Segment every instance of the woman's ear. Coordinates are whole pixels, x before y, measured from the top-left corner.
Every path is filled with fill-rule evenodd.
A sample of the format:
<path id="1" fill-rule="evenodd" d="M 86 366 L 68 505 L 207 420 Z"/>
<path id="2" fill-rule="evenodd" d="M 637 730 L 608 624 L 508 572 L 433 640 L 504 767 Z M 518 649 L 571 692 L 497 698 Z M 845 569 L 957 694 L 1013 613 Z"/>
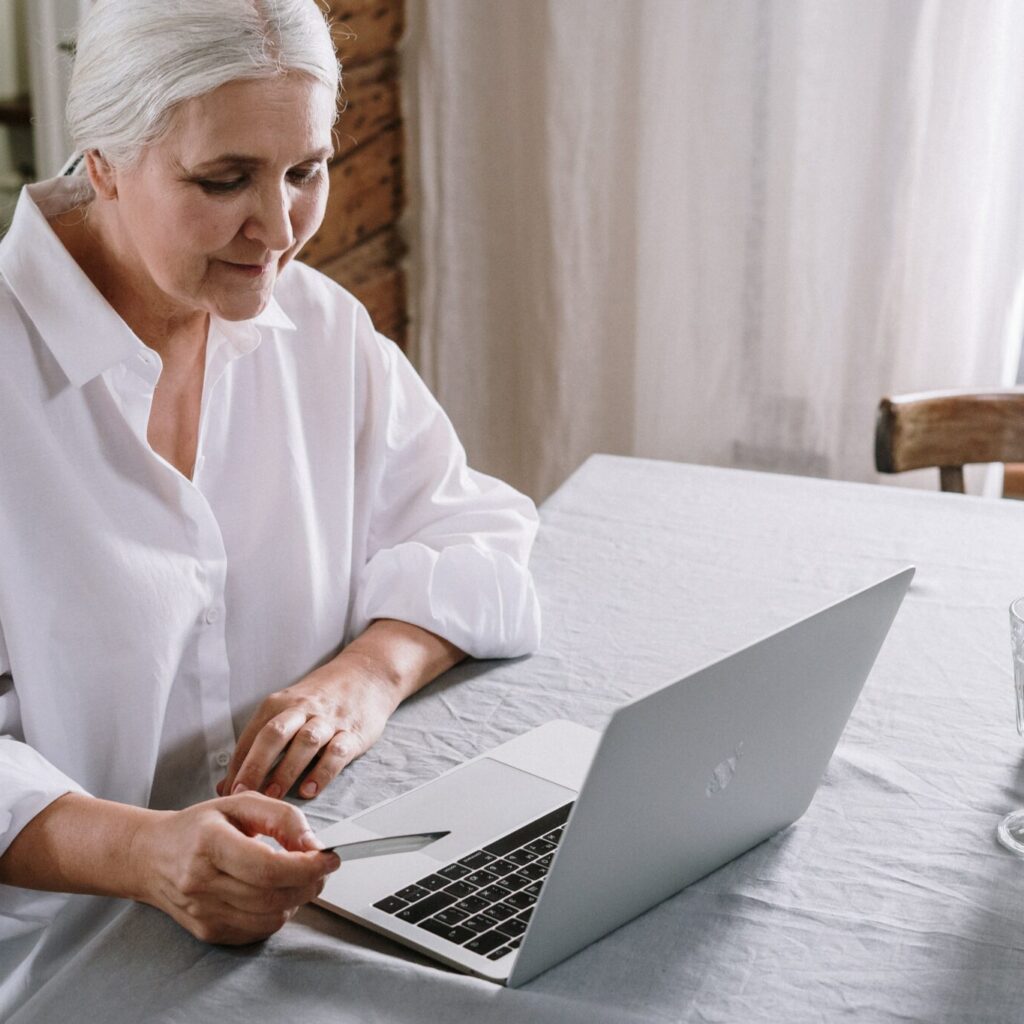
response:
<path id="1" fill-rule="evenodd" d="M 86 170 L 91 184 L 97 196 L 111 201 L 117 198 L 117 178 L 115 168 L 98 150 L 90 150 L 85 153 Z"/>

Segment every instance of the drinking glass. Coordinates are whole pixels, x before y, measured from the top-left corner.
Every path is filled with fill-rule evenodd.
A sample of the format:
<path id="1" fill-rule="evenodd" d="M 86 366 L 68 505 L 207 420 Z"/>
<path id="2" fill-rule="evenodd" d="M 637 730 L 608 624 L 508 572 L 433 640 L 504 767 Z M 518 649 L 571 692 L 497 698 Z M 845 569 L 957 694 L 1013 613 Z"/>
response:
<path id="1" fill-rule="evenodd" d="M 1013 665 L 1017 731 L 1019 735 L 1024 736 L 1024 597 L 1020 597 L 1011 603 L 1009 611 L 1010 621 L 1011 652 Z M 1007 815 L 1000 821 L 997 831 L 999 841 L 1006 847 L 1019 855 L 1024 856 L 1024 810 L 1018 810 Z"/>

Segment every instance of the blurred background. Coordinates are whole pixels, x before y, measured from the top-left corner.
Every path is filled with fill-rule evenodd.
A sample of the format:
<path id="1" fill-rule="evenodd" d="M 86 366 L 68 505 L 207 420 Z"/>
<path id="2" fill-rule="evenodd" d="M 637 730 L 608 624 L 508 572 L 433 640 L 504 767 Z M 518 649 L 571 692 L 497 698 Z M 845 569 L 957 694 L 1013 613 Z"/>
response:
<path id="1" fill-rule="evenodd" d="M 329 0 L 347 80 L 328 218 L 304 255 L 364 299 L 380 329 L 403 344 L 457 427 L 473 463 L 543 500 L 589 453 L 599 451 L 845 479 L 936 486 L 934 472 L 879 478 L 873 463 L 874 419 L 881 395 L 930 389 L 1005 387 L 1019 381 L 1024 317 L 1024 5 L 1016 0 Z M 23 180 L 55 174 L 69 150 L 59 121 L 76 22 L 89 0 L 0 0 L 0 221 Z M 997 493 L 992 474 L 977 473 L 968 486 Z"/>

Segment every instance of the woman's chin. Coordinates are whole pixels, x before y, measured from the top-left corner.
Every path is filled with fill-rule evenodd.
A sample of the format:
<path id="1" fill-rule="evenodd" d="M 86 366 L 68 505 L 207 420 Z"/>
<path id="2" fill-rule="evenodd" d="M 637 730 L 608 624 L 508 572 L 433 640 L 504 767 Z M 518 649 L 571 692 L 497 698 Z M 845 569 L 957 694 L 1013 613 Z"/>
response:
<path id="1" fill-rule="evenodd" d="M 247 294 L 222 296 L 215 305 L 214 313 L 220 318 L 227 321 L 242 321 L 255 318 L 266 309 L 271 297 L 271 289 Z"/>

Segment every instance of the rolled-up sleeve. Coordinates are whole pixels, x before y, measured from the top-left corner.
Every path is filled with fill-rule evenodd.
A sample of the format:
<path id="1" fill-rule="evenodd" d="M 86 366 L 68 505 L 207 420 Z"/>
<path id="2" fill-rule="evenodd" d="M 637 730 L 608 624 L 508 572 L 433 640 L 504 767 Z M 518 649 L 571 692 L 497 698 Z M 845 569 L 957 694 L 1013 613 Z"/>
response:
<path id="1" fill-rule="evenodd" d="M 20 710 L 2 630 L 0 630 L 0 857 L 4 853 L 22 829 L 54 800 L 68 792 L 84 792 L 81 786 L 51 764 L 33 748 L 23 741 Z"/>
<path id="2" fill-rule="evenodd" d="M 357 576 L 355 634 L 376 618 L 391 618 L 409 622 L 436 633 L 476 658 L 511 657 L 534 652 L 540 640 L 540 609 L 527 563 L 539 521 L 532 501 L 499 480 L 471 469 L 449 419 L 395 344 L 368 330 L 361 352 L 366 361 L 357 472 L 365 482 L 368 522 L 366 560 Z"/>

